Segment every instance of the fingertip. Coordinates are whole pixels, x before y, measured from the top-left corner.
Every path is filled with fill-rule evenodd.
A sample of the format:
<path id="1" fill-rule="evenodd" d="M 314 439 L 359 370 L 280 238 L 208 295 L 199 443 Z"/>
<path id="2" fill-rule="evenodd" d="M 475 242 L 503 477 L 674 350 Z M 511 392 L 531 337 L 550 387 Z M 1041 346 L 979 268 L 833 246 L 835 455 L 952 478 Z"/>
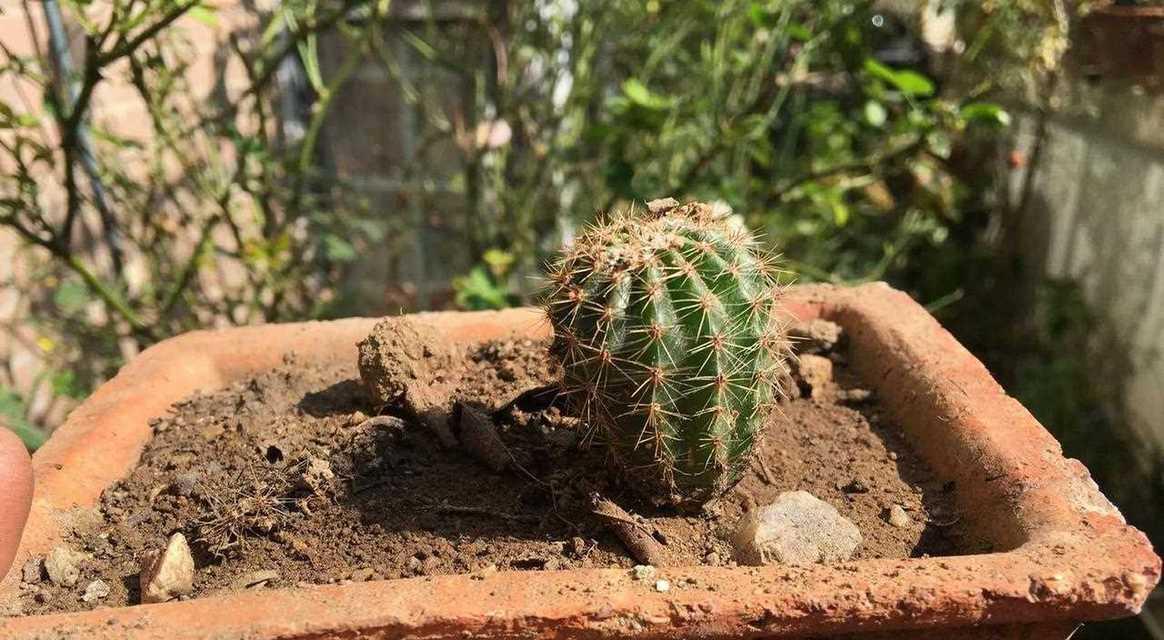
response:
<path id="1" fill-rule="evenodd" d="M 30 509 L 33 491 L 33 477 L 30 457 L 23 443 L 11 430 L 0 425 L 0 578 L 7 574 L 18 547 L 23 529 Z"/>

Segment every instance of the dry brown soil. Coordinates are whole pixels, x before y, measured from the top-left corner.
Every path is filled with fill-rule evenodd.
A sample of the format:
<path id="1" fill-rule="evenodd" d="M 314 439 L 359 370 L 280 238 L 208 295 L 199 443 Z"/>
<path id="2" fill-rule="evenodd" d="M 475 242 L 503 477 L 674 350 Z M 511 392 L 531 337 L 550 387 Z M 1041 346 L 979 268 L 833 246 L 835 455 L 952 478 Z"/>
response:
<path id="1" fill-rule="evenodd" d="M 513 463 L 496 473 L 461 449 L 448 449 L 399 406 L 372 407 L 354 366 L 326 369 L 300 365 L 290 353 L 283 366 L 217 392 L 188 398 L 154 423 L 155 434 L 133 474 L 106 491 L 98 508 L 75 514 L 67 543 L 88 555 L 76 587 L 57 587 L 42 576 L 22 585 L 23 610 L 28 614 L 138 604 L 139 557 L 179 530 L 192 542 L 197 569 L 194 597 L 247 589 L 499 570 L 542 570 L 635 565 L 620 542 L 589 510 L 588 493 L 596 489 L 647 519 L 666 538 L 665 553 L 673 564 L 731 564 L 729 537 L 742 512 L 787 490 L 805 490 L 830 503 L 859 527 L 865 537 L 856 558 L 894 558 L 955 553 L 961 548 L 951 489 L 935 479 L 879 410 L 875 399 L 838 401 L 836 391 L 860 387 L 845 367 L 843 350 L 833 354 L 835 382 L 787 403 L 770 421 L 760 454 L 747 477 L 724 499 L 700 515 L 681 515 L 644 506 L 607 474 L 602 446 L 593 444 L 576 421 L 564 416 L 545 387 L 555 377 L 543 343 L 523 341 L 486 344 L 459 352 L 449 379 L 461 380 L 457 393 L 491 414 Z M 110 585 L 109 595 L 93 603 L 80 600 L 86 586 L 97 578 Z M 886 514 L 896 504 L 910 515 L 908 527 L 892 526 Z"/>

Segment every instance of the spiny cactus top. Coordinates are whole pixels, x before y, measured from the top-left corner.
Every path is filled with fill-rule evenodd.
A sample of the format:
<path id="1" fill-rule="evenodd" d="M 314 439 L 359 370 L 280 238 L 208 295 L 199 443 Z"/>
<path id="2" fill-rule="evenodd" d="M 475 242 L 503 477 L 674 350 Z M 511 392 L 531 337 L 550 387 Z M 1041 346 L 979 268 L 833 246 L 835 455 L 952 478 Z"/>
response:
<path id="1" fill-rule="evenodd" d="M 760 253 L 752 234 L 712 215 L 711 206 L 697 202 L 679 206 L 671 199 L 650 203 L 648 212 L 621 214 L 581 235 L 554 266 L 546 306 L 555 334 L 552 352 L 564 366 L 564 389 L 582 418 L 600 430 L 633 486 L 655 501 L 691 509 L 728 490 L 743 476 L 766 417 L 788 380 L 789 351 L 773 261 Z"/>

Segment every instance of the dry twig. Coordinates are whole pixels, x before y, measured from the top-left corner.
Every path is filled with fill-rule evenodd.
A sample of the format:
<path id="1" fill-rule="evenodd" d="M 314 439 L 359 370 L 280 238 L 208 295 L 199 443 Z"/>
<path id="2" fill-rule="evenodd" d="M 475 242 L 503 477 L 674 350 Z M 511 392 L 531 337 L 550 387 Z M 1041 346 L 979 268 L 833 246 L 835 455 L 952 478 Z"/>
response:
<path id="1" fill-rule="evenodd" d="M 592 513 L 597 516 L 619 537 L 635 559 L 642 564 L 657 566 L 666 566 L 661 543 L 656 540 L 650 527 L 646 525 L 612 501 L 595 492 L 590 495 Z"/>

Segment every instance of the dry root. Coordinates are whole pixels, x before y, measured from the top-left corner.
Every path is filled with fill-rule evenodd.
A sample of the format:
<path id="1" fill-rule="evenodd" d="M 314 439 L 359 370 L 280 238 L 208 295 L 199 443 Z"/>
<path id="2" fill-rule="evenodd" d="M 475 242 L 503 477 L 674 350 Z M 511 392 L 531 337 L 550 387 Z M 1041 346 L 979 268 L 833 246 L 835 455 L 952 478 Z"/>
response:
<path id="1" fill-rule="evenodd" d="M 261 477 L 252 468 L 241 481 L 227 481 L 221 474 L 208 479 L 200 492 L 207 509 L 195 523 L 198 542 L 214 555 L 223 557 L 244 546 L 249 535 L 269 535 L 284 526 L 291 518 L 290 507 L 295 503 L 293 482 L 284 469 Z"/>

